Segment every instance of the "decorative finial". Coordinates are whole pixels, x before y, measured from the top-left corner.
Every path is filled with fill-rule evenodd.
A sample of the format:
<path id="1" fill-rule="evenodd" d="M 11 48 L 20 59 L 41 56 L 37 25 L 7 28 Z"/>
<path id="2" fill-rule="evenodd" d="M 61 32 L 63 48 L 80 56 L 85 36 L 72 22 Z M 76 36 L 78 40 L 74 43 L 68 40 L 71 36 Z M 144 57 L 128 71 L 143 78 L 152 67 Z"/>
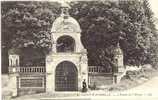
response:
<path id="1" fill-rule="evenodd" d="M 70 7 L 69 4 L 62 0 L 61 3 L 61 16 L 69 16 L 69 11 Z"/>
<path id="2" fill-rule="evenodd" d="M 61 7 L 64 8 L 70 8 L 69 4 L 67 2 L 63 1 L 61 3 Z"/>
<path id="3" fill-rule="evenodd" d="M 120 43 L 118 41 L 117 46 L 117 48 L 120 48 Z"/>
<path id="4" fill-rule="evenodd" d="M 122 36 L 118 36 L 117 44 L 117 48 L 120 48 L 120 41 L 122 38 Z"/>

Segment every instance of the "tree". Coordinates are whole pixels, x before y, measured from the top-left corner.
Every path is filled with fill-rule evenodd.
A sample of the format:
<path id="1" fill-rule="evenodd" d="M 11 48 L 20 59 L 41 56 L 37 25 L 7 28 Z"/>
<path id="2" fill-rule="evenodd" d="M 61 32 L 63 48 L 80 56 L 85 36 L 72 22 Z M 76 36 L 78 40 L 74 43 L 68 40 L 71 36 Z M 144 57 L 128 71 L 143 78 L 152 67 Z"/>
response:
<path id="1" fill-rule="evenodd" d="M 145 12 L 146 17 L 147 15 L 148 22 L 149 20 L 148 26 L 151 30 L 150 43 L 150 49 L 148 51 L 149 55 L 148 53 L 149 57 L 148 55 L 149 59 L 148 57 L 148 62 L 154 65 L 155 69 L 156 68 L 158 59 L 158 50 L 157 52 L 158 46 L 158 40 L 157 42 L 158 36 L 156 27 L 154 23 L 156 20 L 154 20 L 154 16 L 152 15 L 154 15 L 151 9 L 150 10 L 150 5 L 148 0 L 143 0 L 143 5 Z"/>
<path id="2" fill-rule="evenodd" d="M 117 2 L 98 1 L 90 2 L 82 2 L 72 3 L 72 8 L 71 13 L 79 22 L 83 31 L 82 32 L 82 38 L 84 46 L 86 47 L 88 51 L 88 55 L 90 59 L 90 64 L 94 65 L 101 65 L 106 66 L 104 59 L 104 58 L 108 57 L 111 61 L 112 63 L 112 57 L 114 56 L 109 56 L 109 54 L 112 55 L 112 53 L 108 53 L 111 51 L 110 47 L 115 46 L 118 41 L 118 39 L 121 35 L 121 39 L 120 41 L 122 50 L 123 49 L 125 60 L 125 64 L 139 65 L 141 64 L 150 63 L 149 58 L 152 54 L 148 51 L 152 50 L 156 51 L 156 48 L 151 48 L 151 40 L 155 40 L 157 37 L 151 39 L 151 36 L 156 35 L 156 33 L 154 29 L 155 27 L 152 21 L 151 22 L 152 17 L 150 7 L 149 7 L 143 3 L 146 2 L 147 4 L 147 1 L 141 2 L 137 0 L 133 0 L 135 1 L 126 1 L 117 3 Z M 99 56 L 102 56 L 100 60 Z M 104 62 L 104 64 L 101 62 Z"/>
<path id="3" fill-rule="evenodd" d="M 111 47 L 117 44 L 118 40 L 119 35 L 120 36 L 124 37 L 125 35 L 122 25 L 123 27 L 128 21 L 128 16 L 119 9 L 116 7 L 119 6 L 115 3 L 109 2 L 99 2 L 93 1 L 95 2 L 80 2 L 73 4 L 72 5 L 72 11 L 70 11 L 72 16 L 74 16 L 79 22 L 81 26 L 82 32 L 82 40 L 85 47 L 88 51 L 89 63 L 91 65 L 99 65 L 106 66 L 108 62 L 112 64 L 112 60 L 113 54 L 111 53 L 110 52 Z M 104 56 L 101 55 L 106 55 Z"/>
<path id="4" fill-rule="evenodd" d="M 136 65 L 148 63 L 152 63 L 156 62 L 157 54 L 157 49 L 158 45 L 157 40 L 158 38 L 153 20 L 153 15 L 147 0 L 143 0 L 143 2 L 138 0 L 134 0 L 130 1 L 119 2 L 107 1 L 90 1 L 70 2 L 71 9 L 70 10 L 70 15 L 76 19 L 80 23 L 82 31 L 81 36 L 82 42 L 87 50 L 88 52 L 89 65 L 94 65 L 107 66 L 107 62 L 112 66 L 116 66 L 113 62 L 113 57 L 114 55 L 113 50 L 118 42 L 120 42 L 121 49 L 123 50 L 125 59 L 124 58 L 125 64 L 134 64 Z M 47 54 L 51 46 L 50 35 L 51 35 L 50 30 L 55 19 L 59 16 L 60 12 L 60 4 L 55 2 L 34 2 L 27 1 L 23 2 L 2 2 L 2 51 L 14 48 L 24 49 L 25 48 L 32 48 L 32 50 L 40 49 L 43 53 L 41 54 Z"/>
<path id="5" fill-rule="evenodd" d="M 51 27 L 53 22 L 57 16 L 58 9 L 59 4 L 55 3 L 52 3 L 52 5 L 47 2 L 43 3 L 39 2 L 12 2 L 6 3 L 8 2 L 2 2 L 2 30 L 3 34 L 4 32 L 6 33 L 3 38 L 8 37 L 7 42 L 9 42 L 10 43 L 5 46 L 8 46 L 10 48 L 14 47 L 17 48 L 27 47 L 28 45 L 32 44 L 35 46 L 40 47 L 44 47 L 49 48 L 50 44 L 50 27 Z M 5 38 L 4 41 L 6 40 Z M 52 7 L 53 5 L 53 9 Z"/>
<path id="6" fill-rule="evenodd" d="M 59 7 L 60 4 L 56 2 L 52 3 L 46 2 L 37 2 L 23 1 L 21 2 L 16 1 L 12 2 L 2 2 L 2 24 L 1 22 L 2 28 L 2 51 L 6 52 L 5 53 L 3 57 L 3 58 L 7 58 L 8 56 L 7 52 L 8 52 L 9 49 L 16 48 L 20 49 L 22 50 L 20 51 L 24 51 L 24 47 L 26 50 L 27 48 L 31 49 L 32 53 L 34 52 L 34 53 L 40 50 L 39 55 L 45 55 L 49 50 L 51 46 L 50 35 L 51 35 L 50 30 L 52 26 L 52 24 L 60 12 L 58 11 L 60 10 Z M 33 58 L 31 58 L 31 53 L 25 54 L 25 52 L 22 52 L 21 57 L 23 58 L 22 59 L 27 57 L 24 56 L 30 55 L 30 60 L 37 60 Z M 40 57 L 44 59 L 41 59 L 44 61 L 45 56 L 43 57 L 44 56 Z M 8 66 L 8 63 L 2 65 L 6 65 L 4 67 Z"/>

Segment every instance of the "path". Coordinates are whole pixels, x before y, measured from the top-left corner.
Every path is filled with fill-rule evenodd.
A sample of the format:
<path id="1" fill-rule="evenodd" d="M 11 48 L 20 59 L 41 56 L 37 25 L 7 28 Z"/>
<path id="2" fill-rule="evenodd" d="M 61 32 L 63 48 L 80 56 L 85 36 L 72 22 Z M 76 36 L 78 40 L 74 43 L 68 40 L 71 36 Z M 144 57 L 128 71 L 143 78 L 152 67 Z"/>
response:
<path id="1" fill-rule="evenodd" d="M 35 98 L 30 98 L 30 96 L 26 96 L 20 97 L 16 99 L 12 99 L 15 100 L 158 100 L 158 76 L 156 77 L 155 77 L 143 84 L 134 88 L 127 90 L 119 92 L 109 92 L 98 90 L 100 91 L 91 91 L 87 93 L 83 94 L 83 93 L 78 95 L 81 95 L 79 96 L 61 97 L 60 99 L 54 98 L 55 99 L 42 98 L 44 99 L 37 98 L 38 96 Z"/>

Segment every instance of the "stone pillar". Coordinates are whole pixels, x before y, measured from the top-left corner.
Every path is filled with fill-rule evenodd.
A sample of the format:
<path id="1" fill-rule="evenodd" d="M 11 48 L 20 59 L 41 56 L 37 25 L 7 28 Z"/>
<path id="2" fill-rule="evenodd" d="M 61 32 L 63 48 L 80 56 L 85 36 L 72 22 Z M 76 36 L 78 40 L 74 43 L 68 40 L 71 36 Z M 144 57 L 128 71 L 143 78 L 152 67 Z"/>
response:
<path id="1" fill-rule="evenodd" d="M 114 61 L 116 65 L 117 69 L 114 73 L 113 80 L 113 84 L 115 84 L 119 83 L 123 75 L 125 70 L 124 65 L 123 58 L 124 60 L 123 55 L 124 57 L 123 52 L 120 47 L 119 43 L 118 43 L 116 48 L 114 50 Z"/>
<path id="2" fill-rule="evenodd" d="M 52 52 L 55 53 L 57 52 L 56 47 L 57 44 L 55 40 L 52 45 Z"/>
<path id="3" fill-rule="evenodd" d="M 80 62 L 81 66 L 81 84 L 80 82 L 81 86 L 81 90 L 82 88 L 82 82 L 85 80 L 87 87 L 88 90 L 88 63 L 87 52 L 86 51 L 82 53 L 81 58 L 81 64 Z"/>
<path id="4" fill-rule="evenodd" d="M 17 90 L 18 86 L 17 85 L 17 77 L 19 76 L 18 72 L 17 67 L 19 67 L 19 64 L 20 60 L 19 62 L 20 59 L 18 54 L 9 54 L 9 87 L 11 90 L 13 98 L 14 97 L 16 97 L 18 95 Z"/>
<path id="5" fill-rule="evenodd" d="M 124 64 L 123 59 L 124 59 L 123 55 L 124 57 L 123 52 L 119 44 L 119 42 L 118 42 L 117 46 L 114 50 L 114 62 L 116 63 L 117 69 L 118 71 L 116 72 L 120 73 L 124 72 L 125 67 L 124 69 Z"/>
<path id="6" fill-rule="evenodd" d="M 53 90 L 53 83 L 51 83 L 55 81 L 52 79 L 54 79 L 52 67 L 53 67 L 53 59 L 51 55 L 51 54 L 47 56 L 46 59 L 46 92 L 52 92 Z"/>
<path id="7" fill-rule="evenodd" d="M 125 67 L 124 69 L 123 58 L 123 53 L 122 55 L 118 55 L 118 72 L 124 72 L 124 71 Z"/>
<path id="8" fill-rule="evenodd" d="M 118 77 L 117 79 L 118 75 L 116 74 L 114 74 L 113 77 L 113 84 L 117 84 L 118 82 Z"/>
<path id="9" fill-rule="evenodd" d="M 13 98 L 14 96 L 15 98 L 18 94 L 17 89 L 18 88 L 17 83 L 17 78 L 19 75 L 19 74 L 15 72 L 10 74 L 9 75 L 9 87 L 11 90 Z"/>
<path id="10" fill-rule="evenodd" d="M 15 67 L 19 66 L 20 60 L 20 58 L 18 54 L 9 54 L 9 67 Z"/>

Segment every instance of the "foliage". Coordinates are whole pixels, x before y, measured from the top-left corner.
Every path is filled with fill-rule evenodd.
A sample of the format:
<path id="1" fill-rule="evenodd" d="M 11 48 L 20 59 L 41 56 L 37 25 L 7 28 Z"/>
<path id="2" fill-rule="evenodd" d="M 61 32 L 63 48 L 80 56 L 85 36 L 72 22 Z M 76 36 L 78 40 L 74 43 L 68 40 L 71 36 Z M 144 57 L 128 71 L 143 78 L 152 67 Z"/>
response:
<path id="1" fill-rule="evenodd" d="M 120 42 L 120 46 L 124 53 L 124 57 L 125 64 L 135 64 L 137 65 L 147 63 L 152 63 L 156 62 L 155 58 L 157 57 L 156 52 L 157 54 L 157 49 L 158 45 L 156 41 L 158 37 L 157 36 L 155 27 L 153 23 L 153 15 L 147 0 L 141 2 L 137 0 L 132 1 L 118 2 L 120 3 L 108 1 L 92 1 L 87 2 L 83 1 L 77 2 L 70 2 L 71 9 L 70 10 L 70 15 L 76 19 L 77 19 L 81 26 L 82 31 L 81 36 L 82 42 L 88 51 L 89 65 L 98 65 L 107 66 L 107 62 L 114 66 L 113 59 L 114 53 L 113 55 L 113 50 L 118 42 Z M 21 2 L 2 2 L 2 45 L 2 49 L 18 48 L 22 49 L 23 48 L 32 48 L 41 49 L 44 54 L 48 52 L 51 47 L 51 43 L 50 36 L 51 35 L 50 30 L 55 19 L 59 16 L 60 12 L 60 4 L 56 2 L 28 2 L 25 1 Z"/>
<path id="2" fill-rule="evenodd" d="M 53 3 L 49 4 L 48 2 L 8 2 L 2 2 L 2 38 L 5 44 L 4 43 L 4 47 L 6 46 L 9 48 L 21 48 L 26 47 L 30 45 L 32 45 L 39 48 L 40 47 L 44 47 L 49 48 L 50 46 L 50 29 L 52 25 L 53 22 L 57 16 L 59 12 L 58 9 L 59 11 L 58 3 Z"/>
<path id="3" fill-rule="evenodd" d="M 157 46 L 154 45 L 155 48 L 151 48 L 153 41 L 153 40 L 157 38 L 156 30 L 154 29 L 155 27 L 152 21 L 152 13 L 149 6 L 147 5 L 148 1 L 139 2 L 138 0 L 134 0 L 136 1 L 131 1 L 119 2 L 121 3 L 103 1 L 97 2 L 96 1 L 92 2 L 80 2 L 72 4 L 73 6 L 72 15 L 80 22 L 82 30 L 83 30 L 82 34 L 83 38 L 82 36 L 83 43 L 88 50 L 89 56 L 91 59 L 93 63 L 105 66 L 106 61 L 104 59 L 108 57 L 112 62 L 113 55 L 112 51 L 112 47 L 115 47 L 118 41 L 119 41 L 122 49 L 124 53 L 124 57 L 125 64 L 139 65 L 142 64 L 148 63 L 152 63 L 151 59 L 149 58 L 150 56 L 155 54 L 155 52 L 151 53 L 151 51 L 156 50 Z M 152 38 L 150 37 L 154 37 L 154 39 Z"/>

